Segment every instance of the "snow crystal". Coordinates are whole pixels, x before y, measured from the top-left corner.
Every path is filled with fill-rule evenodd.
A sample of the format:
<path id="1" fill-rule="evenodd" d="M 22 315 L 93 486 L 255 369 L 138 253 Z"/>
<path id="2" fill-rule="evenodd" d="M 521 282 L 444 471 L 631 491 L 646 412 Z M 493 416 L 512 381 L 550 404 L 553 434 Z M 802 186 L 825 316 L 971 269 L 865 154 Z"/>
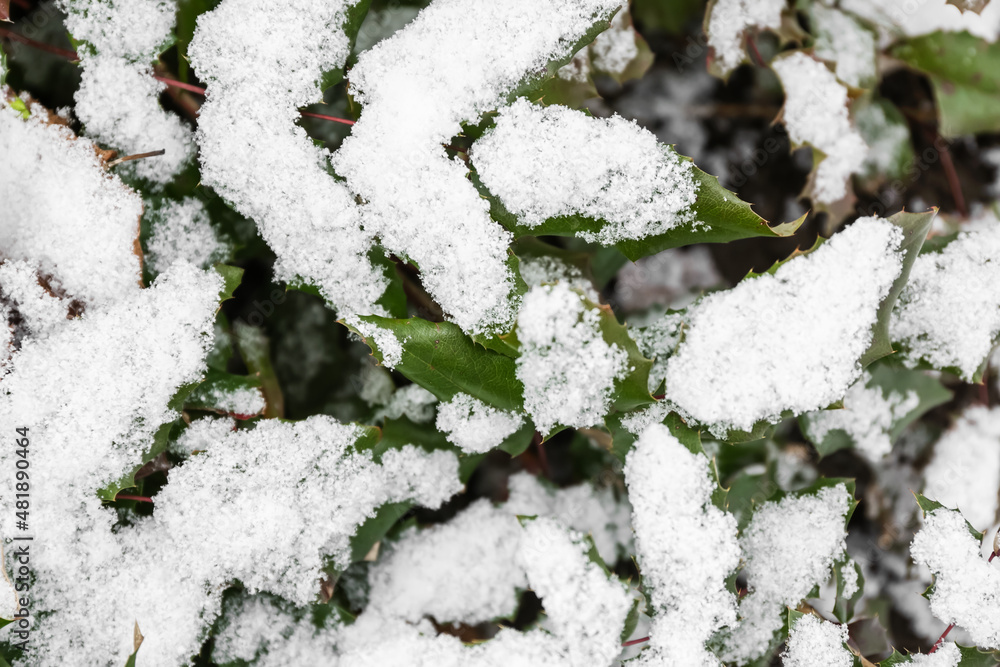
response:
<path id="1" fill-rule="evenodd" d="M 647 326 L 632 330 L 632 336 L 635 341 L 640 352 L 643 356 L 653 361 L 648 382 L 648 387 L 651 392 L 656 390 L 665 379 L 668 360 L 676 350 L 680 343 L 685 329 L 686 314 L 682 312 L 667 312 Z"/>
<path id="2" fill-rule="evenodd" d="M 547 487 L 535 476 L 523 472 L 511 476 L 508 481 L 509 497 L 502 509 L 514 515 L 553 517 L 568 527 L 590 536 L 599 555 L 606 564 L 613 565 L 620 558 L 632 553 L 631 509 L 627 499 L 616 499 L 613 490 L 609 488 L 598 489 L 588 483 L 559 489 Z"/>
<path id="3" fill-rule="evenodd" d="M 848 113 L 848 91 L 824 64 L 801 52 L 796 52 L 774 61 L 773 68 L 780 78 L 786 96 L 782 119 L 793 142 L 797 144 L 809 144 L 824 155 L 815 172 L 812 195 L 819 203 L 831 204 L 846 197 L 848 180 L 851 174 L 860 170 L 868 154 L 868 148 L 861 136 L 851 125 Z"/>
<path id="4" fill-rule="evenodd" d="M 998 490 L 1000 486 L 1000 408 L 989 409 L 983 406 L 973 406 L 966 409 L 954 426 L 941 437 L 934 447 L 934 454 L 924 471 L 925 481 L 924 494 L 950 508 L 957 508 L 978 529 L 986 529 L 994 524 L 998 508 Z"/>
<path id="5" fill-rule="evenodd" d="M 860 589 L 859 572 L 853 559 L 848 559 L 842 569 L 843 586 L 842 592 L 844 599 L 851 599 Z"/>
<path id="6" fill-rule="evenodd" d="M 416 622 L 428 614 L 440 623 L 455 622 L 474 624 L 513 616 L 519 603 L 518 589 L 527 588 L 525 572 L 513 565 L 522 530 L 513 513 L 494 508 L 487 500 L 479 500 L 449 522 L 419 530 L 410 529 L 391 545 L 369 572 L 370 593 L 368 610 Z"/>
<path id="7" fill-rule="evenodd" d="M 162 272 L 177 260 L 183 259 L 205 269 L 226 259 L 231 251 L 230 244 L 218 234 L 212 226 L 208 212 L 201 201 L 191 196 L 180 201 L 165 200 L 160 207 L 147 212 L 152 229 L 146 256 L 149 269 L 154 273 Z"/>
<path id="8" fill-rule="evenodd" d="M 639 52 L 636 42 L 637 34 L 632 24 L 632 20 L 630 16 L 628 2 L 625 2 L 612 20 L 610 28 L 599 34 L 590 47 L 591 63 L 596 70 L 614 75 L 621 75 L 637 56 Z"/>
<path id="9" fill-rule="evenodd" d="M 601 335 L 599 311 L 587 306 L 584 297 L 563 283 L 533 287 L 525 296 L 517 321 L 517 336 L 521 346 L 521 354 L 517 361 L 516 376 L 524 385 L 525 408 L 541 433 L 547 433 L 557 426 L 588 427 L 601 422 L 610 405 L 614 382 L 627 372 L 627 354 L 616 345 L 609 345 Z"/>
<path id="10" fill-rule="evenodd" d="M 521 99 L 501 111 L 494 128 L 475 143 L 470 155 L 484 184 L 525 226 L 536 227 L 552 217 L 581 216 L 606 222 L 599 232 L 578 232 L 585 239 L 607 245 L 627 239 L 639 239 L 666 232 L 676 226 L 693 220 L 697 186 L 693 179 L 691 162 L 681 159 L 671 147 L 659 143 L 654 135 L 633 122 L 617 116 L 606 119 L 591 118 L 582 112 L 560 106 L 542 107 Z"/>
<path id="11" fill-rule="evenodd" d="M 583 273 L 579 268 L 558 258 L 549 256 L 528 256 L 519 259 L 519 270 L 523 279 L 528 286 L 532 287 L 547 283 L 563 282 L 581 291 L 587 298 L 596 303 L 600 302 L 600 296 L 593 284 Z"/>
<path id="12" fill-rule="evenodd" d="M 227 437 L 229 433 L 236 429 L 237 423 L 233 417 L 207 417 L 194 420 L 170 445 L 170 451 L 180 456 L 187 457 L 195 453 L 204 451 L 216 443 Z"/>
<path id="13" fill-rule="evenodd" d="M 434 407 L 439 400 L 430 392 L 417 384 L 411 384 L 398 389 L 394 392 L 386 403 L 375 411 L 374 419 L 397 419 L 404 416 L 415 423 L 430 423 L 434 418 Z"/>
<path id="14" fill-rule="evenodd" d="M 911 366 L 923 360 L 936 368 L 955 368 L 964 380 L 970 381 L 989 354 L 1000 331 L 1000 305 L 996 296 L 1000 285 L 1000 264 L 995 260 L 1000 254 L 1000 224 L 992 224 L 972 231 L 962 232 L 941 251 L 923 254 L 917 258 L 894 311 L 891 326 L 892 338 L 903 345 L 904 359 Z"/>
<path id="15" fill-rule="evenodd" d="M 381 355 L 383 366 L 392 369 L 402 361 L 403 345 L 392 330 L 381 327 L 377 324 L 368 322 L 356 317 L 347 318 L 348 324 L 357 330 L 364 339 L 368 339 Z"/>
<path id="16" fill-rule="evenodd" d="M 508 2 L 468 4 L 462 0 L 436 0 L 404 28 L 360 56 L 350 75 L 352 91 L 365 110 L 334 158 L 334 167 L 346 178 L 352 191 L 367 203 L 363 208 L 365 229 L 373 229 L 387 249 L 419 265 L 423 285 L 459 326 L 471 333 L 506 328 L 514 321 L 513 276 L 507 266 L 507 246 L 512 236 L 489 218 L 489 205 L 468 180 L 468 169 L 460 159 L 449 160 L 443 146 L 462 131 L 462 122 L 476 122 L 482 114 L 501 105 L 520 84 L 544 71 L 548 62 L 568 57 L 575 42 L 596 23 L 622 5 L 620 0 L 512 0 Z"/>
<path id="17" fill-rule="evenodd" d="M 990 649 L 1000 648 L 1000 571 L 982 557 L 979 543 L 969 531 L 965 520 L 960 513 L 945 509 L 938 509 L 926 515 L 923 529 L 918 532 L 911 545 L 911 552 L 914 562 L 927 567 L 935 577 L 934 587 L 929 599 L 932 613 L 944 622 L 957 624 L 969 633 L 976 645 Z"/>
<path id="18" fill-rule="evenodd" d="M 39 272 L 37 267 L 24 261 L 7 261 L 0 265 L 0 293 L 11 306 L 15 307 L 22 320 L 22 324 L 30 335 L 36 339 L 44 337 L 48 331 L 65 322 L 68 316 L 67 303 L 49 293 L 39 282 Z M 5 318 L 2 325 L 6 327 L 7 322 Z"/>
<path id="19" fill-rule="evenodd" d="M 142 206 L 141 198 L 108 173 L 93 144 L 85 139 L 77 138 L 65 127 L 44 122 L 37 112 L 25 121 L 9 106 L 0 104 L 0 153 L 6 157 L 0 163 L 0 196 L 6 209 L 18 214 L 0 216 L 0 241 L 7 259 L 22 259 L 39 265 L 41 271 L 52 276 L 53 286 L 92 305 L 102 305 L 138 290 L 141 275 L 140 258 L 135 252 Z"/>
<path id="20" fill-rule="evenodd" d="M 782 10 L 787 6 L 785 0 L 717 0 L 712 7 L 707 24 L 708 43 L 714 52 L 715 61 L 723 75 L 727 75 L 745 60 L 744 33 L 751 28 L 768 29 L 776 29 L 780 27 Z"/>
<path id="21" fill-rule="evenodd" d="M 879 304 L 886 297 L 903 264 L 899 248 L 903 233 L 889 221 L 864 217 L 836 235 L 811 254 L 788 261 L 775 272 L 744 281 L 731 290 L 710 294 L 690 310 L 690 321 L 683 341 L 666 363 L 666 396 L 681 412 L 710 427 L 721 438 L 728 429 L 750 430 L 758 420 L 777 421 L 785 410 L 799 413 L 823 408 L 840 399 L 860 374 L 858 361 L 871 342 Z"/>
<path id="22" fill-rule="evenodd" d="M 217 410 L 228 414 L 237 415 L 243 418 L 262 414 L 266 406 L 266 402 L 263 394 L 259 388 L 253 387 L 242 387 L 232 390 L 228 390 L 221 387 L 213 387 L 211 390 L 200 394 L 206 404 Z"/>
<path id="23" fill-rule="evenodd" d="M 109 2 L 102 0 L 59 0 L 67 13 L 66 26 L 75 39 L 84 42 L 78 49 L 82 70 L 81 85 L 75 96 L 75 112 L 85 125 L 87 134 L 127 154 L 143 153 L 161 149 L 167 151 L 163 156 L 125 163 L 120 170 L 161 185 L 167 183 L 194 157 L 194 144 L 191 130 L 174 114 L 168 113 L 160 107 L 158 99 L 165 85 L 154 79 L 151 65 L 171 37 L 177 9 L 175 0 L 132 0 Z"/>
<path id="24" fill-rule="evenodd" d="M 762 656 L 773 641 L 774 633 L 782 627 L 785 606 L 795 607 L 815 586 L 829 579 L 832 566 L 845 552 L 845 520 L 852 500 L 843 484 L 822 488 L 814 495 L 788 496 L 777 502 L 767 502 L 758 508 L 740 538 L 745 564 L 744 568 L 750 593 L 739 602 L 739 624 L 726 634 L 722 660 L 744 663 Z"/>
<path id="25" fill-rule="evenodd" d="M 386 287 L 386 279 L 367 257 L 374 235 L 362 229 L 359 210 L 346 186 L 330 176 L 328 156 L 295 123 L 298 107 L 321 100 L 320 74 L 340 68 L 347 58 L 349 43 L 343 28 L 347 1 L 293 0 L 277 13 L 269 0 L 224 0 L 215 9 L 199 16 L 197 29 L 189 50 L 191 62 L 208 88 L 208 96 L 200 111 L 197 139 L 200 152 L 202 183 L 214 188 L 241 213 L 255 221 L 262 236 L 276 254 L 275 277 L 282 281 L 314 284 L 342 317 L 354 314 L 386 314 L 375 303 Z"/>
<path id="26" fill-rule="evenodd" d="M 848 627 L 825 621 L 813 615 L 809 614 L 798 619 L 790 632 L 786 649 L 782 654 L 782 666 L 787 667 L 852 667 L 854 663 L 854 655 L 844 646 L 848 639 Z"/>
<path id="27" fill-rule="evenodd" d="M 959 667 L 962 657 L 958 646 L 955 643 L 947 642 L 940 645 L 935 653 L 931 654 L 915 654 L 910 657 L 910 664 L 920 667 Z"/>
<path id="28" fill-rule="evenodd" d="M 835 63 L 836 76 L 843 82 L 857 88 L 870 85 L 876 75 L 876 47 L 875 36 L 851 16 L 834 8 L 827 7 L 820 3 L 814 3 L 811 8 L 817 34 L 814 52 L 817 58 Z"/>
<path id="29" fill-rule="evenodd" d="M 457 445 L 466 453 L 484 453 L 496 447 L 520 428 L 523 423 L 523 418 L 515 413 L 506 412 L 493 407 L 467 394 L 458 393 L 450 400 L 441 404 L 438 409 L 436 424 L 438 430 L 446 434 L 449 441 Z"/>
<path id="30" fill-rule="evenodd" d="M 892 446 L 890 435 L 893 425 L 919 406 L 919 397 L 913 389 L 904 394 L 891 390 L 887 396 L 879 385 L 871 385 L 871 376 L 866 370 L 848 390 L 843 400 L 844 408 L 807 413 L 806 433 L 813 442 L 822 442 L 829 432 L 836 430 L 844 431 L 853 441 L 856 449 L 871 460 L 877 461 L 890 453 Z M 998 474 L 1000 474 L 1000 462 L 998 462 Z"/>
<path id="31" fill-rule="evenodd" d="M 720 664 L 705 648 L 705 644 L 719 628 L 736 623 L 736 598 L 726 587 L 726 578 L 739 566 L 740 556 L 735 518 L 712 505 L 712 494 L 716 487 L 709 458 L 690 452 L 662 425 L 653 425 L 643 432 L 628 456 L 625 471 L 630 500 L 633 506 L 638 558 L 644 584 L 651 592 L 653 623 L 650 633 L 650 648 L 640 654 L 639 664 L 708 666 Z"/>

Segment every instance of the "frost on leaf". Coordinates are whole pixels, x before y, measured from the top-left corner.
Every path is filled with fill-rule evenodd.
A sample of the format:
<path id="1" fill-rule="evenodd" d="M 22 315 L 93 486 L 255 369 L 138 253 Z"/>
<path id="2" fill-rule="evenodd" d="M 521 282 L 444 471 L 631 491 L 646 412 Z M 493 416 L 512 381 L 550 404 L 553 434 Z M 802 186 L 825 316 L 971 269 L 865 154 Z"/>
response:
<path id="1" fill-rule="evenodd" d="M 322 73 L 342 66 L 348 56 L 349 40 L 343 29 L 348 2 L 296 0 L 275 13 L 273 3 L 262 0 L 224 0 L 216 9 L 202 15 L 188 53 L 200 77 L 207 83 L 209 95 L 199 114 L 198 144 L 200 152 L 202 182 L 216 189 L 236 210 L 255 221 L 262 236 L 277 256 L 275 278 L 294 284 L 311 283 L 343 317 L 355 314 L 385 314 L 377 303 L 387 282 L 366 256 L 374 242 L 372 234 L 362 229 L 358 207 L 346 186 L 329 175 L 329 157 L 295 123 L 299 107 L 323 98 L 318 82 Z"/>
<path id="2" fill-rule="evenodd" d="M 968 407 L 951 429 L 945 432 L 934 446 L 934 453 L 924 472 L 925 481 L 924 495 L 948 507 L 957 508 L 978 529 L 987 529 L 995 523 L 998 508 L 997 491 L 1000 485 L 1000 408 L 989 409 L 983 406 Z"/>
<path id="3" fill-rule="evenodd" d="M 450 400 L 439 405 L 436 422 L 437 429 L 447 435 L 449 441 L 457 445 L 466 453 L 483 453 L 498 446 L 521 427 L 524 418 L 516 414 L 499 410 L 482 402 L 467 394 L 459 393 Z"/>
<path id="4" fill-rule="evenodd" d="M 746 52 L 744 47 L 745 35 L 750 29 L 776 29 L 780 27 L 782 11 L 787 3 L 783 0 L 715 0 L 710 6 L 706 26 L 708 42 L 714 53 L 713 66 L 725 77 L 746 59 Z"/>
<path id="5" fill-rule="evenodd" d="M 226 260 L 231 253 L 231 243 L 214 229 L 204 204 L 197 198 L 189 197 L 179 201 L 166 200 L 158 207 L 146 213 L 152 229 L 148 242 L 148 250 L 145 256 L 148 268 L 154 275 L 163 271 L 176 261 L 185 260 L 204 269 Z"/>
<path id="6" fill-rule="evenodd" d="M 962 515 L 956 511 L 940 508 L 928 513 L 924 519 L 924 526 L 915 536 L 911 545 L 911 554 L 915 563 L 928 568 L 935 577 L 934 587 L 929 596 L 931 610 L 936 617 L 946 623 L 954 623 L 964 629 L 978 646 L 993 649 L 1000 648 L 1000 571 L 981 556 L 979 540 L 974 537 Z"/>
<path id="7" fill-rule="evenodd" d="M 730 429 L 749 431 L 757 421 L 776 421 L 784 411 L 799 413 L 824 408 L 841 399 L 861 372 L 858 361 L 869 347 L 879 308 L 902 269 L 902 231 L 887 220 L 874 218 L 862 218 L 811 253 L 788 261 L 773 272 L 742 282 L 729 291 L 712 293 L 692 308 L 682 343 L 666 363 L 666 398 L 684 414 L 707 426 L 721 438 Z"/>
<path id="8" fill-rule="evenodd" d="M 5 258 L 24 260 L 37 265 L 44 274 L 52 276 L 53 286 L 89 305 L 102 306 L 138 291 L 141 275 L 140 257 L 135 254 L 142 204 L 140 197 L 108 173 L 93 143 L 77 137 L 63 125 L 44 123 L 45 110 L 40 107 L 26 120 L 8 106 L 0 105 L 0 185 L 0 194 L 6 213 L 0 217 L 0 241 Z"/>
<path id="9" fill-rule="evenodd" d="M 918 257 L 894 310 L 891 325 L 892 338 L 901 344 L 905 361 L 911 366 L 923 362 L 935 368 L 953 370 L 968 382 L 977 378 L 1000 332 L 1000 264 L 996 259 L 1000 254 L 1000 225 L 994 220 L 986 220 L 976 229 L 962 232 L 939 252 L 928 252 Z"/>
<path id="10" fill-rule="evenodd" d="M 525 407 L 540 433 L 547 433 L 557 426 L 586 427 L 601 423 L 611 404 L 614 382 L 627 374 L 627 353 L 615 344 L 608 344 L 604 339 L 600 327 L 598 310 L 588 304 L 584 296 L 563 283 L 533 287 L 525 296 L 517 321 L 517 335 L 522 351 L 517 361 L 517 378 L 523 383 Z"/>
<path id="11" fill-rule="evenodd" d="M 604 222 L 599 232 L 578 232 L 579 236 L 604 245 L 661 234 L 680 224 L 693 222 L 697 186 L 691 174 L 693 165 L 636 123 L 617 116 L 607 119 L 592 118 L 579 111 L 560 106 L 542 107 L 522 99 L 500 112 L 496 127 L 475 143 L 470 156 L 483 183 L 525 227 L 537 227 L 550 218 L 577 216 Z"/>
<path id="12" fill-rule="evenodd" d="M 126 163 L 121 169 L 157 186 L 167 183 L 193 159 L 195 148 L 192 133 L 177 115 L 169 113 L 160 107 L 159 96 L 166 86 L 153 78 L 152 63 L 172 36 L 177 4 L 166 0 L 60 0 L 59 4 L 67 13 L 66 25 L 73 38 L 81 42 L 78 51 L 82 68 L 82 80 L 75 98 L 75 113 L 85 125 L 87 134 L 127 155 L 163 149 L 165 154 L 157 158 Z"/>
<path id="13" fill-rule="evenodd" d="M 824 64 L 801 52 L 795 52 L 774 61 L 773 68 L 780 78 L 786 96 L 782 119 L 793 143 L 799 145 L 808 144 L 822 154 L 812 178 L 810 195 L 820 204 L 831 205 L 841 200 L 848 195 L 848 181 L 852 173 L 859 171 L 865 161 L 869 149 L 860 135 L 852 126 L 848 114 L 848 91 Z"/>
<path id="14" fill-rule="evenodd" d="M 703 454 L 691 452 L 674 437 L 664 425 L 655 424 L 645 430 L 628 456 L 625 471 L 636 536 L 638 560 L 644 584 L 651 592 L 652 623 L 649 648 L 640 654 L 639 665 L 689 665 L 693 667 L 721 664 L 706 648 L 706 643 L 721 627 L 734 625 L 736 618 L 736 597 L 726 587 L 726 579 L 738 566 L 740 557 L 735 518 L 711 504 L 716 485 L 709 459 Z"/>
<path id="15" fill-rule="evenodd" d="M 511 235 L 490 219 L 489 206 L 467 179 L 468 170 L 462 161 L 449 159 L 443 145 L 462 132 L 462 122 L 476 123 L 482 114 L 502 105 L 521 85 L 546 70 L 549 62 L 569 58 L 576 43 L 621 5 L 620 0 L 519 0 L 471 5 L 460 0 L 436 0 L 404 28 L 362 55 L 350 74 L 352 92 L 364 106 L 363 113 L 334 159 L 334 166 L 347 180 L 352 191 L 367 202 L 363 209 L 365 228 L 374 230 L 387 250 L 408 258 L 420 267 L 423 285 L 457 324 L 470 334 L 507 328 L 514 320 L 514 278 L 507 264 L 507 248 Z"/>
<path id="16" fill-rule="evenodd" d="M 828 580 L 833 565 L 845 553 L 845 521 L 853 500 L 843 484 L 832 487 L 824 487 L 812 495 L 788 496 L 777 502 L 767 502 L 756 511 L 740 539 L 749 594 L 741 599 L 738 612 L 739 623 L 725 634 L 721 656 L 723 660 L 744 664 L 763 655 L 772 644 L 775 634 L 783 625 L 782 613 L 786 606 L 795 607 L 814 587 Z"/>
<path id="17" fill-rule="evenodd" d="M 823 620 L 813 615 L 809 614 L 799 618 L 791 629 L 786 649 L 782 654 L 782 667 L 853 667 L 855 658 L 845 645 L 848 640 L 848 627 Z"/>

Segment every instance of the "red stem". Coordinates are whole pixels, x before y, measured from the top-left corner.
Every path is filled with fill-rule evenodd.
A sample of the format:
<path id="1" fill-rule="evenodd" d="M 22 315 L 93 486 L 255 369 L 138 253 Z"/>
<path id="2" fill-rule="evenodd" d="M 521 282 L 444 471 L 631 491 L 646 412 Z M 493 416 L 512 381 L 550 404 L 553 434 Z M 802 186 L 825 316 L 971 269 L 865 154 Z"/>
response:
<path id="1" fill-rule="evenodd" d="M 121 500 L 131 500 L 135 501 L 152 503 L 154 502 L 152 498 L 139 496 L 127 495 L 117 495 L 115 498 L 116 501 Z"/>
<path id="2" fill-rule="evenodd" d="M 201 87 L 196 86 L 158 75 L 153 74 L 153 78 L 168 85 L 168 86 L 185 90 L 204 96 L 206 92 L 206 89 Z"/>
<path id="3" fill-rule="evenodd" d="M 331 116 L 313 113 L 312 112 L 300 111 L 301 116 L 321 119 L 336 122 L 347 125 L 354 125 L 356 121 Z"/>
<path id="4" fill-rule="evenodd" d="M 37 41 L 23 36 L 18 33 L 4 27 L 0 27 L 0 36 L 19 42 L 32 47 L 64 58 L 71 61 L 78 61 L 78 56 L 74 51 L 70 51 L 46 44 Z"/>
<path id="5" fill-rule="evenodd" d="M 650 637 L 649 636 L 627 641 L 622 644 L 623 647 L 627 647 L 641 643 L 649 641 Z"/>
<path id="6" fill-rule="evenodd" d="M 954 622 L 946 628 L 929 651 L 928 654 L 932 654 L 936 652 L 947 636 L 955 626 Z M 997 555 L 996 550 L 989 555 L 988 563 L 991 563 Z"/>

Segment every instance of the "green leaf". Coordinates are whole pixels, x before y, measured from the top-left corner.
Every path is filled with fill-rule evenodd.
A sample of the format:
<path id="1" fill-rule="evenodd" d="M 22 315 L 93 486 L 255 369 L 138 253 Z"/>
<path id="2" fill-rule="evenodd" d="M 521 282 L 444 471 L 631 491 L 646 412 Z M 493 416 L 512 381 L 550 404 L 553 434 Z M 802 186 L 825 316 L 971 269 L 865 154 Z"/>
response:
<path id="1" fill-rule="evenodd" d="M 845 624 L 851 621 L 854 617 L 856 604 L 862 599 L 864 591 L 864 579 L 861 566 L 846 556 L 843 560 L 834 565 L 834 575 L 836 582 L 836 595 L 833 612 L 839 622 Z M 848 570 L 852 571 L 857 580 L 857 590 L 849 597 L 845 597 L 844 592 L 846 578 L 853 575 L 844 575 Z"/>
<path id="2" fill-rule="evenodd" d="M 413 502 L 398 502 L 383 505 L 368 519 L 359 527 L 350 541 L 351 553 L 351 562 L 357 562 L 363 560 L 377 542 L 381 541 L 397 523 L 413 506 Z"/>
<path id="3" fill-rule="evenodd" d="M 523 412 L 523 386 L 516 376 L 516 367 L 513 359 L 477 343 L 456 325 L 448 322 L 433 323 L 419 318 L 403 319 L 391 319 L 374 316 L 363 316 L 361 320 L 390 332 L 400 341 L 403 350 L 400 363 L 395 364 L 395 370 L 426 389 L 443 401 L 449 400 L 459 393 L 465 393 L 502 410 Z M 383 361 L 383 353 L 371 336 L 366 338 L 355 327 L 345 323 L 348 328 L 362 336 L 377 360 Z"/>
<path id="4" fill-rule="evenodd" d="M 936 501 L 926 497 L 918 493 L 914 493 L 914 496 L 925 517 L 930 513 L 939 510 L 946 510 L 960 515 L 961 514 L 957 509 L 949 508 Z M 982 542 L 984 534 L 976 530 L 967 520 L 966 523 L 967 527 L 970 533 L 976 540 Z"/>
<path id="5" fill-rule="evenodd" d="M 664 233 L 642 239 L 620 241 L 613 246 L 632 261 L 671 248 L 697 243 L 722 243 L 750 237 L 784 238 L 793 235 L 805 219 L 805 215 L 796 221 L 773 226 L 753 211 L 751 206 L 721 186 L 717 178 L 693 166 L 692 173 L 698 189 L 694 206 L 695 220 L 681 224 Z M 490 194 L 474 175 L 473 180 L 490 202 L 492 216 L 518 237 L 551 235 L 560 236 L 576 236 L 580 231 L 597 232 L 607 223 L 603 221 L 577 216 L 567 216 L 552 218 L 535 227 L 522 226 L 513 214 L 506 210 L 498 198 Z"/>
<path id="6" fill-rule="evenodd" d="M 920 371 L 880 363 L 871 367 L 871 378 L 866 386 L 871 389 L 877 389 L 887 400 L 893 393 L 903 398 L 911 392 L 915 393 L 919 401 L 913 409 L 893 420 L 886 434 L 893 444 L 908 426 L 930 410 L 950 400 L 954 394 L 941 384 L 939 380 Z M 842 429 L 832 429 L 826 432 L 820 441 L 812 437 L 813 430 L 810 426 L 818 413 L 805 413 L 798 418 L 803 433 L 814 446 L 822 458 L 838 450 L 856 445 L 851 435 Z"/>
<path id="7" fill-rule="evenodd" d="M 240 321 L 235 321 L 233 329 L 236 345 L 244 362 L 251 374 L 256 376 L 266 401 L 264 416 L 268 418 L 279 418 L 284 416 L 284 397 L 271 361 L 269 340 L 260 328 L 248 325 Z"/>
<path id="8" fill-rule="evenodd" d="M 937 212 L 936 208 L 924 213 L 914 213 L 900 212 L 887 219 L 903 231 L 903 239 L 900 249 L 904 254 L 901 273 L 894 282 L 888 294 L 879 305 L 877 320 L 873 328 L 872 344 L 859 360 L 863 368 L 876 360 L 892 353 L 889 326 L 890 316 L 897 299 L 906 282 L 935 216 Z"/>
<path id="9" fill-rule="evenodd" d="M 6 85 L 6 79 L 8 72 L 8 67 L 6 55 L 1 45 L 0 48 L 0 90 Z M 4 0 L 0 0 L 1 3 Z"/>
<path id="10" fill-rule="evenodd" d="M 630 410 L 646 406 L 655 402 L 648 389 L 649 373 L 653 362 L 642 355 L 635 342 L 629 335 L 627 325 L 620 324 L 609 306 L 594 303 L 586 300 L 588 307 L 599 311 L 599 325 L 604 339 L 608 344 L 615 345 L 627 353 L 628 374 L 622 379 L 615 381 L 613 395 L 613 407 L 618 410 Z"/>
<path id="11" fill-rule="evenodd" d="M 975 647 L 968 647 L 958 646 L 961 658 L 957 667 L 996 667 L 1000 662 L 1000 656 L 995 652 L 985 652 Z M 905 656 L 894 650 L 891 656 L 885 660 L 879 663 L 879 667 L 892 667 L 898 665 L 906 665 L 913 664 L 912 660 L 912 656 Z"/>
<path id="12" fill-rule="evenodd" d="M 18 97 L 12 97 L 9 101 L 9 105 L 21 114 L 22 119 L 26 120 L 30 118 L 30 112 L 23 100 Z"/>
<path id="13" fill-rule="evenodd" d="M 203 410 L 215 412 L 222 414 L 231 414 L 240 419 L 247 419 L 261 414 L 234 414 L 230 412 L 224 403 L 225 396 L 230 395 L 236 392 L 255 391 L 263 395 L 261 391 L 261 379 L 256 376 L 246 376 L 236 375 L 209 369 L 204 379 L 185 401 L 185 408 L 190 409 Z"/>
<path id="14" fill-rule="evenodd" d="M 927 74 L 933 86 L 938 105 L 941 134 L 948 137 L 1000 130 L 1000 116 L 995 112 L 1000 100 L 1000 44 L 991 44 L 966 32 L 937 32 L 903 41 L 889 52 L 911 67 Z"/>
<path id="15" fill-rule="evenodd" d="M 188 47 L 194 35 L 198 16 L 213 9 L 218 5 L 220 0 L 178 0 L 176 19 L 176 37 L 178 76 L 181 81 L 185 82 L 189 81 L 189 74 L 190 66 L 187 54 Z"/>
<path id="16" fill-rule="evenodd" d="M 217 264 L 213 268 L 223 279 L 223 287 L 220 291 L 219 296 L 220 307 L 222 302 L 231 299 L 236 289 L 240 286 L 244 273 L 242 268 L 221 264 Z"/>

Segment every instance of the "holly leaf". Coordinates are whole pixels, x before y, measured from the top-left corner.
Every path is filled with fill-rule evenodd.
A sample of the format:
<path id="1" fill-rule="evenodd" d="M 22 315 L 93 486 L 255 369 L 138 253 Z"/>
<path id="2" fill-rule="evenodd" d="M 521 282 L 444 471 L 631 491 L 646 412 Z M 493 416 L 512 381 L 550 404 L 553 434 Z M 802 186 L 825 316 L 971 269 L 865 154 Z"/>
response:
<path id="1" fill-rule="evenodd" d="M 609 305 L 596 304 L 586 299 L 587 306 L 599 311 L 599 325 L 605 342 L 625 351 L 627 355 L 628 374 L 623 378 L 615 381 L 613 395 L 613 407 L 619 410 L 630 410 L 646 406 L 655 402 L 648 389 L 649 373 L 653 362 L 642 355 L 635 342 L 630 336 L 626 325 L 619 323 Z"/>
<path id="2" fill-rule="evenodd" d="M 632 261 L 671 248 L 698 243 L 722 243 L 752 237 L 782 238 L 793 235 L 805 220 L 805 216 L 792 222 L 772 226 L 752 210 L 751 205 L 739 199 L 737 195 L 723 188 L 716 177 L 706 173 L 696 167 L 692 167 L 692 175 L 697 186 L 697 196 L 692 209 L 695 219 L 678 225 L 664 233 L 636 240 L 628 239 L 617 242 L 613 246 Z M 489 193 L 474 175 L 473 180 L 490 203 L 492 216 L 517 236 L 575 236 L 580 232 L 597 233 L 606 225 L 605 221 L 574 215 L 551 218 L 536 227 L 528 227 L 519 223 L 515 215 L 508 211 L 498 198 Z M 691 159 L 681 156 L 685 161 Z"/>
<path id="3" fill-rule="evenodd" d="M 913 265 L 920 251 L 938 209 L 933 209 L 923 213 L 910 213 L 902 211 L 887 219 L 903 231 L 903 240 L 899 249 L 903 252 L 902 270 L 894 282 L 888 294 L 879 305 L 877 319 L 872 330 L 873 335 L 871 344 L 859 361 L 863 368 L 877 360 L 893 352 L 889 332 L 889 323 L 892 310 L 900 293 L 908 278 Z"/>
<path id="4" fill-rule="evenodd" d="M 1000 100 L 1000 44 L 991 44 L 966 32 L 937 32 L 909 39 L 892 48 L 890 53 L 911 67 L 928 75 L 934 89 L 940 120 L 940 133 L 947 137 L 1000 130 L 1000 117 L 995 113 Z"/>
<path id="5" fill-rule="evenodd" d="M 949 401 L 953 395 L 939 380 L 920 371 L 882 363 L 872 367 L 870 380 L 864 386 L 879 391 L 886 400 L 895 394 L 901 402 L 912 394 L 917 397 L 918 403 L 910 410 L 903 414 L 894 414 L 890 427 L 882 432 L 894 443 L 908 426 L 935 407 Z M 814 446 L 821 457 L 858 444 L 852 435 L 844 429 L 838 428 L 829 429 L 820 438 L 816 438 L 816 429 L 812 426 L 823 412 L 801 414 L 799 421 L 803 433 Z M 845 409 L 851 409 L 855 407 L 848 403 Z"/>
<path id="6" fill-rule="evenodd" d="M 440 400 L 447 401 L 459 393 L 465 393 L 502 410 L 523 412 L 523 386 L 516 376 L 515 359 L 478 344 L 456 325 L 448 322 L 433 323 L 419 318 L 403 319 L 392 319 L 375 316 L 365 316 L 358 319 L 394 335 L 402 347 L 401 360 L 394 364 L 394 369 L 432 393 Z M 362 337 L 378 361 L 384 362 L 384 354 L 374 336 L 366 336 L 348 323 L 344 322 L 347 327 Z"/>
<path id="7" fill-rule="evenodd" d="M 919 493 L 913 493 L 917 503 L 925 517 L 930 513 L 939 510 L 946 510 L 957 514 L 961 514 L 957 509 L 949 508 L 938 502 Z M 966 521 L 967 528 L 972 536 L 978 541 L 982 541 L 984 534 L 978 531 L 970 524 Z"/>

